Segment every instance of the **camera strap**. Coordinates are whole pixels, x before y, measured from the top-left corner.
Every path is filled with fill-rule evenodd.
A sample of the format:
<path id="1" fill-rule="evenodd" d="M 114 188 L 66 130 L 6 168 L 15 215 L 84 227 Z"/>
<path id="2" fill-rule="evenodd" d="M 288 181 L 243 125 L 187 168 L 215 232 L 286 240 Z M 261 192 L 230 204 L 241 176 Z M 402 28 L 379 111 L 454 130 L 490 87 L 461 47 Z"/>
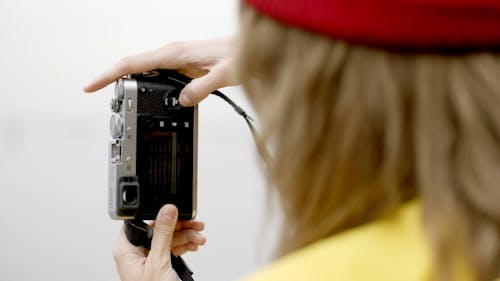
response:
<path id="1" fill-rule="evenodd" d="M 255 120 L 251 117 L 239 106 L 232 100 L 220 91 L 215 91 L 210 93 L 219 97 L 231 105 L 236 112 L 243 117 L 249 127 L 256 146 L 259 154 L 265 164 L 269 163 L 271 159 L 271 156 L 266 148 L 252 123 Z"/>
<path id="2" fill-rule="evenodd" d="M 173 269 L 175 270 L 179 277 L 181 281 L 195 281 L 192 277 L 193 272 L 190 269 L 185 263 L 183 259 L 179 256 L 174 256 L 176 255 L 171 254 L 171 261 Z"/>
<path id="3" fill-rule="evenodd" d="M 141 220 L 136 219 L 132 220 L 125 220 L 124 222 L 125 226 L 124 231 L 126 236 L 130 243 L 136 246 L 141 246 L 148 250 L 150 250 L 153 233 L 153 228 Z M 175 270 L 181 281 L 195 281 L 192 277 L 193 273 L 185 263 L 183 259 L 179 256 L 176 256 L 171 253 L 171 258 L 172 268 Z"/>

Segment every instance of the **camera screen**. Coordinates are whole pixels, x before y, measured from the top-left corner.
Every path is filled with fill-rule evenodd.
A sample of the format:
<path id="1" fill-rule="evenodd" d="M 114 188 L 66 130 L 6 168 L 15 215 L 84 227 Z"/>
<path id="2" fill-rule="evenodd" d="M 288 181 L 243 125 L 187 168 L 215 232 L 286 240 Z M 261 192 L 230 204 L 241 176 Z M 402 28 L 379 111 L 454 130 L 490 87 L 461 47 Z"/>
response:
<path id="1" fill-rule="evenodd" d="M 159 189 L 159 191 L 165 192 L 173 194 L 177 193 L 177 186 L 180 173 L 180 167 L 179 167 L 181 159 L 178 155 L 180 152 L 180 147 L 178 144 L 178 136 L 177 132 L 155 132 L 143 135 L 144 152 L 149 155 L 148 160 L 149 163 L 145 163 L 148 171 L 147 176 L 149 184 L 153 189 Z"/>
<path id="2" fill-rule="evenodd" d="M 138 150 L 139 148 L 137 173 L 140 180 L 141 187 L 141 208 L 145 212 L 157 212 L 158 207 L 166 203 L 177 203 L 186 202 L 185 198 L 191 198 L 192 194 L 192 170 L 193 162 L 192 141 L 185 132 L 159 131 L 151 131 L 143 133 L 138 141 Z M 180 212 L 183 208 L 185 203 L 178 207 Z M 188 209 L 192 206 L 184 206 Z M 148 200 L 144 203 L 142 200 Z"/>

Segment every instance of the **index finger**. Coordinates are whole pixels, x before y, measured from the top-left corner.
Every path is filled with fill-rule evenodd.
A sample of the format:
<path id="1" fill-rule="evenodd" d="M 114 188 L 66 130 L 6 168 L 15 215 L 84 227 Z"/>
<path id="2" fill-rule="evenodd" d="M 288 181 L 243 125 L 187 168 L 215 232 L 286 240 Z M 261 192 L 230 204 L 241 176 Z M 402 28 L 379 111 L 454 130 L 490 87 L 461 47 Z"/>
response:
<path id="1" fill-rule="evenodd" d="M 125 57 L 119 61 L 109 69 L 98 76 L 86 86 L 82 89 L 87 93 L 91 93 L 99 90 L 112 83 L 122 76 L 129 74 L 140 73 L 160 68 L 166 68 L 175 69 L 179 68 L 179 65 L 175 49 L 165 46 L 165 47 L 131 56 Z"/>

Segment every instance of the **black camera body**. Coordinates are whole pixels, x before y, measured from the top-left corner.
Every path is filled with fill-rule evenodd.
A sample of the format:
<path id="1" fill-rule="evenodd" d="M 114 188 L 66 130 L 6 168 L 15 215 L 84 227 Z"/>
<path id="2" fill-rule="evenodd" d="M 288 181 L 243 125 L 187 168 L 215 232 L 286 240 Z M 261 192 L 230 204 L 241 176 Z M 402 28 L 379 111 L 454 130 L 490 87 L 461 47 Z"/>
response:
<path id="1" fill-rule="evenodd" d="M 112 115 L 110 121 L 111 138 L 109 151 L 108 208 L 110 216 L 114 219 L 130 220 L 131 219 L 154 220 L 160 208 L 167 203 L 177 205 L 180 220 L 191 220 L 196 216 L 197 188 L 197 151 L 198 107 L 181 107 L 178 100 L 180 91 L 191 79 L 172 70 L 156 70 L 149 72 L 130 76 L 119 79 L 115 85 L 115 96 L 111 101 Z"/>

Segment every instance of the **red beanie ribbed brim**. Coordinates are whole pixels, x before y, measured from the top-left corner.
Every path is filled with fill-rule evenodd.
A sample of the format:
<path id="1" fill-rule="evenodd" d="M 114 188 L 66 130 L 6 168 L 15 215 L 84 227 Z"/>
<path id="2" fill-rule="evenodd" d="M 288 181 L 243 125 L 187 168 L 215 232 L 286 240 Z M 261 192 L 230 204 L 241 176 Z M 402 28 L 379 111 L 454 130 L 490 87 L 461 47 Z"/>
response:
<path id="1" fill-rule="evenodd" d="M 439 49 L 496 48 L 500 47 L 500 0 L 328 0 L 246 0 L 247 4 L 259 11 L 287 25 L 301 28 L 349 42 L 375 46 L 422 49 Z"/>

